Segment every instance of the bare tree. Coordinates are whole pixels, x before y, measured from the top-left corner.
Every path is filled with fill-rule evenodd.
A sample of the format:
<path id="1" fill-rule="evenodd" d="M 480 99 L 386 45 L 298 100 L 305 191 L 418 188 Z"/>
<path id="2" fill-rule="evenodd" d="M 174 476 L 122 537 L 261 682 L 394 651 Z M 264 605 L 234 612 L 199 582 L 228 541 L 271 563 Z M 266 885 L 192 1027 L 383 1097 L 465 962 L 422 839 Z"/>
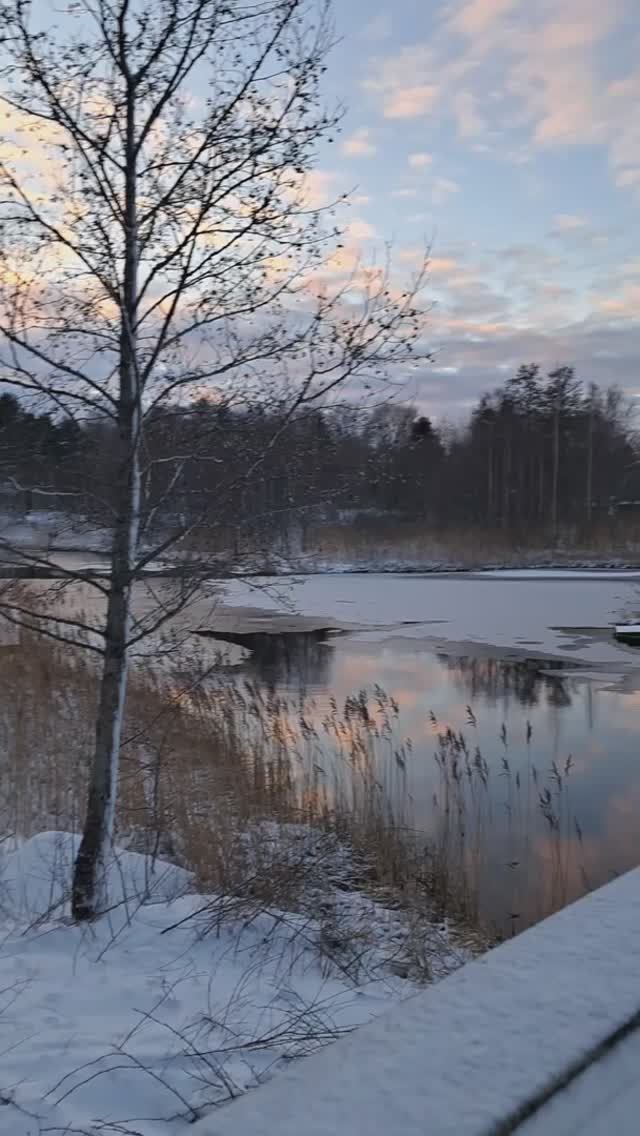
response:
<path id="1" fill-rule="evenodd" d="M 571 366 L 561 366 L 548 373 L 547 395 L 552 409 L 552 464 L 551 487 L 551 526 L 554 542 L 558 540 L 559 526 L 559 498 L 561 453 L 561 442 L 568 418 L 575 410 L 578 384 Z"/>
<path id="2" fill-rule="evenodd" d="M 337 116 L 322 109 L 317 90 L 331 38 L 328 4 L 291 0 L 77 0 L 47 25 L 44 11 L 32 12 L 29 0 L 1 0 L 5 130 L 0 159 L 3 284 L 0 306 L 0 380 L 62 416 L 110 422 L 114 444 L 113 529 L 108 582 L 68 572 L 103 593 L 107 612 L 96 644 L 95 629 L 72 617 L 48 625 L 15 597 L 3 605 L 6 619 L 66 639 L 86 632 L 102 658 L 95 742 L 85 827 L 74 873 L 73 912 L 76 919 L 90 919 L 103 909 L 104 859 L 112 839 L 128 661 L 132 646 L 176 612 L 196 583 L 185 584 L 173 608 L 164 604 L 140 620 L 132 610 L 132 588 L 152 559 L 176 546 L 197 522 L 194 516 L 151 547 L 145 541 L 145 426 L 159 407 L 185 404 L 213 386 L 222 397 L 276 403 L 280 414 L 264 449 L 273 448 L 299 410 L 327 399 L 348 380 L 369 384 L 410 360 L 417 333 L 415 299 L 422 277 L 407 292 L 393 292 L 386 273 L 358 268 L 337 290 L 320 286 L 321 260 L 337 234 L 332 221 L 315 207 L 307 189 L 317 142 L 335 130 Z M 166 497 L 177 484 L 186 455 L 175 453 Z M 259 466 L 263 454 L 256 454 L 244 476 Z"/>
<path id="3" fill-rule="evenodd" d="M 592 520 L 593 502 L 593 469 L 595 412 L 598 394 L 596 383 L 589 383 L 587 410 L 587 443 L 586 494 L 585 498 L 587 527 L 590 528 Z"/>

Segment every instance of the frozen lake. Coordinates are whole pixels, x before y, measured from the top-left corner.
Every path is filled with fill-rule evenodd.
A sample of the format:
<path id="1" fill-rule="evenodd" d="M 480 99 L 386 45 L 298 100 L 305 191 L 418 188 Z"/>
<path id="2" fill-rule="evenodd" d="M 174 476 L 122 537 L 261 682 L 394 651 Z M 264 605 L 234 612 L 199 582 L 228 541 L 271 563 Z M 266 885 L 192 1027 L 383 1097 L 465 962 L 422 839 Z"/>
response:
<path id="1" fill-rule="evenodd" d="M 614 642 L 611 627 L 640 614 L 640 573 L 529 573 L 434 575 L 329 575 L 276 581 L 278 596 L 269 593 L 274 581 L 226 584 L 225 605 L 304 614 L 350 626 L 348 634 L 330 635 L 324 648 L 289 650 L 283 659 L 254 660 L 253 673 L 292 694 L 301 683 L 322 709 L 330 692 L 340 701 L 362 688 L 381 687 L 398 702 L 397 736 L 411 739 L 412 748 L 397 792 L 409 794 L 415 825 L 430 831 L 442 810 L 443 778 L 434 756 L 442 730 L 463 731 L 471 756 L 478 745 L 490 769 L 488 788 L 471 802 L 467 828 L 482 827 L 484 851 L 473 868 L 480 880 L 484 909 L 506 931 L 530 921 L 640 862 L 640 652 Z"/>
<path id="2" fill-rule="evenodd" d="M 494 573 L 322 575 L 219 582 L 209 597 L 191 606 L 181 625 L 234 634 L 260 633 L 252 656 L 240 663 L 238 674 L 267 684 L 284 695 L 297 697 L 301 688 L 314 700 L 319 723 L 333 694 L 339 703 L 360 690 L 382 688 L 398 705 L 393 744 L 410 739 L 411 747 L 399 765 L 391 748 L 381 778 L 399 801 L 410 804 L 411 824 L 427 832 L 441 831 L 447 817 L 465 832 L 460 852 L 479 886 L 484 911 L 505 931 L 522 926 L 640 862 L 640 651 L 615 642 L 611 629 L 617 623 L 637 620 L 640 613 L 640 572 L 547 571 Z M 458 785 L 443 784 L 443 767 L 435 759 L 441 733 L 463 734 L 471 764 L 478 748 L 489 770 L 486 786 L 465 774 Z M 135 603 L 140 610 L 157 597 L 160 580 L 149 589 L 140 584 Z M 76 602 L 99 616 L 94 597 L 81 592 Z M 229 657 L 237 665 L 243 654 L 231 646 Z M 223 644 L 201 639 L 200 644 L 215 651 Z M 466 768 L 461 750 L 456 770 Z M 341 630 L 317 634 L 321 627 Z"/>
<path id="3" fill-rule="evenodd" d="M 401 631 L 401 637 L 480 646 L 543 654 L 626 671 L 640 665 L 640 657 L 611 640 L 611 627 L 640 613 L 640 572 L 523 572 L 387 575 L 328 575 L 226 583 L 225 604 L 291 611 L 373 628 L 372 638 L 384 642 Z"/>

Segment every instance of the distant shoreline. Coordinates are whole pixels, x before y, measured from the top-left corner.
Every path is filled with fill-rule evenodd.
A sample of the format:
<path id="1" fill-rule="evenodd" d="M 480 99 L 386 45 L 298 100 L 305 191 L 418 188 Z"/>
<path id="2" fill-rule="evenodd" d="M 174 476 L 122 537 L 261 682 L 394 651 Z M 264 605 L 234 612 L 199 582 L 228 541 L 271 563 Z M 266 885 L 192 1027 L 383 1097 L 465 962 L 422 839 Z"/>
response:
<path id="1" fill-rule="evenodd" d="M 263 577 L 276 579 L 291 576 L 402 575 L 460 575 L 528 573 L 554 573 L 553 578 L 561 578 L 570 573 L 587 573 L 582 579 L 599 578 L 602 574 L 640 572 L 640 561 L 612 558 L 591 560 L 583 557 L 560 561 L 544 557 L 530 559 L 523 557 L 508 561 L 480 562 L 474 565 L 451 562 L 426 563 L 412 562 L 372 562 L 367 564 L 318 562 L 311 559 L 308 563 L 298 560 L 262 563 L 253 561 L 226 571 L 217 570 L 212 563 L 210 573 L 205 562 L 179 563 L 172 561 L 142 570 L 138 578 L 178 578 L 202 571 L 208 578 L 220 580 Z M 74 548 L 37 549 L 31 546 L 24 549 L 26 557 L 33 557 L 34 562 L 0 562 L 0 579 L 52 580 L 69 578 L 77 572 L 84 577 L 105 578 L 109 573 L 108 566 L 91 564 L 67 568 L 61 565 L 37 563 L 40 558 L 54 562 L 57 557 L 73 555 L 76 561 L 84 556 L 108 558 L 103 550 Z"/>

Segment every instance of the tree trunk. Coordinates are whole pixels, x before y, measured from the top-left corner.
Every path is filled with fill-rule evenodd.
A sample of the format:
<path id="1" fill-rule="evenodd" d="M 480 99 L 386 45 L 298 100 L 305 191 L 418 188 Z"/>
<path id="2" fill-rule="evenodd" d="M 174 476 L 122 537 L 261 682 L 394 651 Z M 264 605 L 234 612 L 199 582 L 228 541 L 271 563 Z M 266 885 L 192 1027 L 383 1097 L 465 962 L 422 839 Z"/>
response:
<path id="1" fill-rule="evenodd" d="M 503 512 L 502 525 L 505 530 L 509 530 L 511 510 L 510 508 L 511 498 L 512 455 L 511 435 L 509 434 L 506 444 L 504 461 L 503 482 Z"/>
<path id="2" fill-rule="evenodd" d="M 72 914 L 78 920 L 92 919 L 103 911 L 108 902 L 106 868 L 112 847 L 119 768 L 119 753 L 126 696 L 132 577 L 137 552 L 140 517 L 140 479 L 139 456 L 141 413 L 141 396 L 137 366 L 136 335 L 138 292 L 138 247 L 136 191 L 135 90 L 127 74 L 127 128 L 125 144 L 124 268 L 121 309 L 118 418 L 118 471 L 116 489 L 116 519 L 111 555 L 111 579 L 105 628 L 105 645 L 96 728 L 96 736 L 84 830 L 75 865 L 72 892 Z"/>
<path id="3" fill-rule="evenodd" d="M 553 455 L 552 480 L 551 521 L 554 544 L 557 540 L 558 534 L 558 502 L 559 480 L 560 440 L 560 414 L 559 395 L 557 395 L 554 413 L 553 430 Z"/>
<path id="4" fill-rule="evenodd" d="M 106 630 L 106 646 L 96 726 L 96 736 L 84 830 L 74 869 L 72 904 L 73 917 L 77 920 L 87 920 L 104 911 L 108 904 L 107 885 L 107 864 L 112 843 L 118 776 L 120 740 L 125 701 L 127 674 L 127 643 L 129 624 L 130 589 L 113 583 L 109 597 Z"/>
<path id="5" fill-rule="evenodd" d="M 592 517 L 593 489 L 593 447 L 594 425 L 594 395 L 592 389 L 590 396 L 587 447 L 586 504 L 586 519 L 588 528 L 590 529 Z"/>
<path id="6" fill-rule="evenodd" d="M 487 518 L 490 525 L 493 521 L 494 509 L 494 464 L 493 443 L 491 442 L 488 453 L 488 462 L 487 501 Z"/>

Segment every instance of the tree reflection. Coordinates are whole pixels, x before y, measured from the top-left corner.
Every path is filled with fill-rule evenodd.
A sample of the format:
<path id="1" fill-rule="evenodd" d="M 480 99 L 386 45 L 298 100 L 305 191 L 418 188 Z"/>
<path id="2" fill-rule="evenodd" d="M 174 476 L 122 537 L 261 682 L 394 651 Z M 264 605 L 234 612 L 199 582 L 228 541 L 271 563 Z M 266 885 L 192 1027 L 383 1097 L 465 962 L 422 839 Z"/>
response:
<path id="1" fill-rule="evenodd" d="M 567 669 L 568 664 L 558 661 L 546 663 L 538 659 L 507 659 L 464 656 L 452 656 L 439 653 L 438 660 L 446 669 L 458 690 L 471 702 L 481 696 L 490 706 L 501 702 L 515 700 L 525 707 L 533 707 L 542 704 L 563 708 L 572 705 L 572 696 L 576 688 L 576 680 L 556 672 Z"/>
<path id="2" fill-rule="evenodd" d="M 246 648 L 251 653 L 241 665 L 242 673 L 271 688 L 285 687 L 303 690 L 312 686 L 328 686 L 333 646 L 327 638 L 330 632 L 326 629 L 318 629 L 313 631 L 236 633 L 232 632 L 209 632 L 216 639 Z"/>

